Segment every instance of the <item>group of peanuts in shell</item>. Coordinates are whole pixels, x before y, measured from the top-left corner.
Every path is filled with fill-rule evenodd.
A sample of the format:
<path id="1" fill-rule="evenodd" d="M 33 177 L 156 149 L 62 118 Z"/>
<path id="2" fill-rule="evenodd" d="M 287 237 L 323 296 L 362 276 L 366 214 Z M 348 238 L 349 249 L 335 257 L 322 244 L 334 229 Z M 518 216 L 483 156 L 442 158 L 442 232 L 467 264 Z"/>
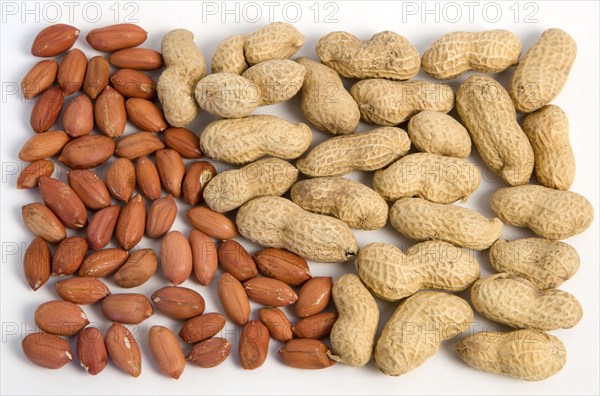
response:
<path id="1" fill-rule="evenodd" d="M 561 29 L 548 29 L 522 57 L 521 40 L 509 31 L 456 32 L 443 35 L 422 56 L 406 38 L 392 31 L 381 32 L 364 41 L 347 32 L 332 32 L 318 40 L 317 59 L 289 59 L 303 46 L 304 36 L 290 23 L 271 23 L 249 34 L 227 37 L 216 49 L 208 76 L 205 61 L 191 31 L 179 29 L 168 32 L 161 42 L 165 67 L 156 83 L 136 74 L 132 86 L 118 85 L 117 73 L 100 90 L 77 86 L 66 91 L 59 77 L 69 53 L 59 66 L 35 66 L 22 85 L 27 97 L 60 96 L 58 110 L 35 105 L 31 125 L 38 135 L 26 143 L 19 158 L 34 163 L 19 176 L 19 188 L 39 188 L 45 202 L 23 207 L 24 222 L 36 237 L 25 254 L 25 276 L 35 291 L 54 273 L 84 275 L 69 288 L 70 278 L 55 285 L 64 302 L 49 302 L 37 308 L 36 323 L 44 332 L 25 337 L 22 348 L 33 362 L 56 369 L 73 359 L 67 342 L 56 335 L 78 335 L 78 356 L 92 375 L 102 370 L 109 355 L 118 367 L 137 377 L 142 367 L 134 336 L 120 323 L 139 323 L 154 312 L 145 295 L 120 297 L 136 304 L 132 313 L 118 310 L 120 293 L 112 295 L 98 278 L 112 275 L 120 287 L 140 286 L 156 272 L 159 260 L 151 248 L 128 253 L 145 235 L 161 239 L 160 264 L 164 277 L 172 283 L 151 296 L 158 309 L 168 316 L 188 320 L 180 333 L 185 342 L 197 343 L 186 359 L 206 368 L 222 363 L 232 348 L 227 340 L 212 337 L 219 331 L 198 335 L 193 321 L 225 324 L 219 313 L 203 314 L 204 302 L 197 292 L 177 286 L 193 273 L 201 285 L 209 286 L 217 268 L 213 238 L 221 241 L 218 260 L 225 271 L 217 286 L 226 316 L 243 327 L 239 350 L 242 367 L 253 370 L 263 364 L 270 336 L 285 343 L 279 354 L 284 363 L 300 368 L 326 368 L 338 361 L 356 368 L 372 361 L 385 375 L 402 375 L 423 364 L 445 341 L 461 334 L 471 326 L 475 314 L 467 301 L 450 293 L 471 289 L 471 305 L 484 317 L 515 329 L 507 332 L 482 332 L 466 336 L 455 346 L 459 356 L 473 368 L 532 381 L 543 380 L 557 373 L 567 361 L 564 344 L 546 331 L 575 326 L 582 317 L 582 307 L 573 295 L 556 289 L 579 270 L 579 254 L 561 240 L 585 231 L 593 220 L 593 208 L 585 198 L 569 190 L 575 175 L 575 159 L 569 143 L 567 116 L 552 103 L 563 87 L 576 56 L 576 42 Z M 133 25 L 113 25 L 86 37 L 91 47 L 110 53 L 123 76 L 137 67 L 114 55 L 144 42 L 146 32 Z M 489 219 L 472 210 L 452 203 L 466 200 L 480 186 L 480 171 L 469 161 L 473 141 L 485 165 L 508 185 L 492 194 L 491 207 L 499 218 Z M 186 362 L 177 337 L 166 327 L 154 326 L 149 332 L 150 348 L 162 373 L 178 379 Z M 76 134 L 50 130 L 62 108 L 62 100 L 82 87 L 97 102 L 91 126 L 69 128 Z M 37 56 L 55 56 L 71 48 L 80 32 L 58 24 L 54 32 L 38 35 L 31 52 Z M 359 247 L 351 228 L 376 231 L 389 220 L 395 230 L 418 243 L 405 251 L 384 242 Z M 300 322 L 293 331 L 280 307 L 294 303 L 299 316 L 328 315 L 317 338 L 330 337 L 331 347 L 315 339 L 303 339 Z M 69 292 L 79 291 L 84 304 L 101 301 L 106 317 L 115 322 L 104 338 L 90 327 L 81 308 L 69 301 Z M 273 115 L 252 115 L 255 108 L 283 102 L 300 93 L 300 108 L 309 124 L 294 124 Z M 305 260 L 328 263 L 355 261 L 356 274 L 347 274 L 334 281 L 311 277 Z M 61 247 L 67 228 L 80 229 L 87 225 L 87 210 L 98 211 L 89 222 L 87 240 L 78 236 L 77 265 L 67 268 Z M 155 94 L 161 104 L 117 118 L 109 110 L 126 97 L 151 100 Z M 193 206 L 186 214 L 194 229 L 189 238 L 171 229 L 177 210 L 174 199 L 182 195 Z M 233 242 L 238 234 L 265 249 L 252 259 L 239 243 L 237 260 L 221 260 L 221 248 Z M 47 158 L 60 154 L 61 164 L 90 173 L 68 185 L 50 177 L 55 167 Z M 127 171 L 106 172 L 110 196 L 101 180 L 88 169 L 104 164 L 114 153 Z M 401 302 L 376 341 L 380 315 L 375 298 Z M 504 223 L 533 230 L 540 237 L 500 241 Z M 500 273 L 480 279 L 480 268 L 471 250 L 488 250 L 493 268 Z M 467 78 L 456 92 L 446 83 L 412 79 L 422 69 L 435 80 L 451 80 L 468 71 L 480 72 Z M 200 109 L 219 117 L 198 134 L 185 129 L 198 115 Z M 182 158 L 203 157 L 240 167 L 217 174 L 211 164 L 201 161 L 186 168 Z M 60 322 L 60 316 L 79 319 L 75 331 L 55 332 L 43 324 Z M 343 177 L 353 171 L 373 172 L 373 188 Z M 508 90 L 487 74 L 501 72 L 515 66 Z M 310 126 L 333 135 L 307 153 L 313 138 Z M 273 307 L 260 310 L 260 321 L 250 320 L 249 298 Z M 143 131 L 121 137 L 127 118 Z M 457 169 L 451 180 L 432 173 L 430 169 Z M 311 308 L 303 293 L 328 297 Z M 360 119 L 378 126 L 368 132 L 356 133 Z M 338 315 L 321 313 L 332 295 Z M 121 249 L 104 249 L 114 232 Z M 347 91 L 340 76 L 359 80 Z M 143 53 L 160 69 L 164 65 L 153 53 Z M 237 210 L 235 224 L 220 213 Z M 111 196 L 127 203 L 123 209 L 111 204 Z M 147 215 L 142 196 L 154 201 Z M 57 49 L 54 53 L 38 42 L 44 39 Z M 528 113 L 521 127 L 516 111 Z M 448 116 L 455 104 L 460 120 Z M 52 257 L 48 244 L 60 243 Z M 90 134 L 94 120 L 101 134 Z M 303 285 L 299 299 L 292 287 Z M 97 59 L 95 69 L 109 67 Z M 533 171 L 539 185 L 529 184 Z M 133 197 L 136 182 L 142 193 Z M 161 198 L 161 185 L 170 195 Z M 410 155 L 411 142 L 419 152 Z M 397 125 L 408 121 L 406 132 Z"/>

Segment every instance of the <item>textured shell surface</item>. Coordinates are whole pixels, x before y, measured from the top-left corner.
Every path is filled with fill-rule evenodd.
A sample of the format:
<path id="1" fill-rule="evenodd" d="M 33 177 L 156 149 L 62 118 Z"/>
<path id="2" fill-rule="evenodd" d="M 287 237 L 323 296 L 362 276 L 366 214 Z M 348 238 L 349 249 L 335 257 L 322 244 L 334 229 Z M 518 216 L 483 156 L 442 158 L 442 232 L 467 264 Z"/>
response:
<path id="1" fill-rule="evenodd" d="M 247 36 L 244 46 L 244 52 L 247 62 L 251 65 L 274 59 L 284 59 L 288 58 L 294 54 L 301 48 L 304 43 L 304 37 L 292 24 L 281 22 L 274 22 L 260 28 Z"/>
<path id="2" fill-rule="evenodd" d="M 528 115 L 523 122 L 523 129 L 532 145 L 535 159 L 535 174 L 539 183 L 547 187 L 562 190 L 569 190 L 574 180 L 576 167 L 574 154 L 569 141 L 569 123 L 566 115 L 560 107 L 553 105 L 547 105 Z"/>
<path id="3" fill-rule="evenodd" d="M 542 330 L 553 330 L 563 328 L 572 328 L 579 322 L 583 314 L 581 305 L 573 295 L 557 289 L 539 290 L 529 280 L 505 273 L 501 273 L 477 280 L 471 290 L 471 300 L 475 309 L 488 319 L 516 328 L 528 328 Z"/>
<path id="4" fill-rule="evenodd" d="M 444 292 L 426 291 L 415 294 L 403 301 L 386 324 L 376 345 L 374 356 L 377 368 L 387 375 L 396 376 L 405 374 L 422 364 L 437 352 L 442 341 L 453 338 L 469 328 L 473 320 L 474 314 L 468 303 L 461 298 Z M 427 336 L 423 333 L 427 331 Z"/>
<path id="5" fill-rule="evenodd" d="M 566 363 L 567 353 L 565 346 L 558 338 L 538 330 L 525 329 L 508 332 L 481 332 L 465 337 L 457 344 L 456 349 L 459 355 L 468 365 L 477 369 L 496 374 L 502 374 L 530 381 L 538 381 L 543 380 L 555 374 L 563 368 Z"/>
<path id="6" fill-rule="evenodd" d="M 262 95 L 259 85 L 239 75 L 231 73 L 215 73 L 201 79 L 196 86 L 195 91 L 195 97 L 198 104 L 205 111 L 223 118 L 239 118 L 247 116 L 254 111 L 261 101 Z"/>
<path id="7" fill-rule="evenodd" d="M 248 67 L 244 54 L 244 45 L 246 41 L 246 35 L 233 35 L 228 37 L 218 44 L 215 50 L 211 63 L 211 69 L 212 73 L 232 73 L 241 75 Z"/>
<path id="8" fill-rule="evenodd" d="M 243 205 L 237 213 L 236 222 L 241 235 L 254 243 L 264 247 L 283 248 L 306 259 L 318 262 L 345 262 L 355 257 L 358 253 L 358 247 L 355 237 L 349 227 L 342 221 L 332 217 L 311 213 L 285 198 L 268 196 L 256 198 Z"/>
<path id="9" fill-rule="evenodd" d="M 530 143 L 526 135 L 517 122 L 515 109 L 506 91 L 500 83 L 490 77 L 478 75 L 470 77 L 461 84 L 456 96 L 456 105 L 458 113 L 470 134 L 484 162 L 493 172 L 497 174 L 509 185 L 520 185 L 528 182 L 533 171 L 534 161 L 534 154 Z"/>
<path id="10" fill-rule="evenodd" d="M 400 81 L 393 81 L 382 79 L 366 79 L 358 82 L 351 87 L 350 92 L 352 96 L 358 104 L 363 120 L 379 125 L 388 126 L 394 126 L 408 120 L 414 115 L 421 111 L 428 110 L 448 113 L 454 106 L 455 96 L 452 87 L 446 84 L 436 83 L 422 80 Z"/>
<path id="11" fill-rule="evenodd" d="M 325 177 L 300 181 L 294 184 L 291 190 L 291 200 L 303 208 L 311 212 L 333 216 L 345 222 L 352 228 L 368 230 L 378 229 L 386 225 L 388 214 L 388 206 L 384 199 L 374 190 L 358 182 L 340 177 Z"/>
<path id="12" fill-rule="evenodd" d="M 406 156 L 393 163 L 388 168 L 376 171 L 373 177 L 373 185 L 375 190 L 387 200 L 392 201 L 407 197 L 416 197 L 439 203 L 452 203 L 459 200 L 464 201 L 480 186 L 480 172 L 474 164 L 460 158 L 448 157 L 427 153 L 414 153 Z"/>
<path id="13" fill-rule="evenodd" d="M 360 112 L 357 104 L 344 86 L 342 81 L 336 72 L 327 66 L 306 57 L 302 57 L 295 60 L 306 68 L 306 73 L 302 89 L 301 109 L 306 118 L 317 128 L 331 133 L 335 135 L 343 135 L 352 133 L 356 131 L 360 118 Z"/>
<path id="14" fill-rule="evenodd" d="M 489 220 L 480 214 L 470 209 L 458 206 L 434 203 L 418 198 L 404 198 L 395 202 L 391 209 L 389 215 L 392 226 L 401 234 L 416 241 L 433 240 L 439 240 L 451 243 L 457 246 L 480 250 L 484 250 L 493 244 L 501 235 L 503 224 L 501 220 L 497 218 Z"/>
<path id="15" fill-rule="evenodd" d="M 471 151 L 471 139 L 468 132 L 465 127 L 452 117 L 442 112 L 432 111 L 425 110 L 411 117 L 408 124 L 407 132 L 413 144 L 419 151 L 446 156 L 462 158 L 468 157 Z"/>
<path id="16" fill-rule="evenodd" d="M 410 296 L 423 289 L 436 289 L 450 291 L 461 291 L 466 289 L 478 279 L 480 274 L 480 267 L 472 252 L 457 247 L 446 242 L 438 241 L 427 241 L 415 245 L 408 249 L 405 253 L 394 245 L 383 243 L 370 243 L 360 250 L 356 263 L 357 271 L 361 279 L 370 290 L 378 297 L 387 301 L 396 301 Z"/>
<path id="17" fill-rule="evenodd" d="M 499 240 L 494 243 L 490 250 L 490 260 L 494 269 L 499 272 L 504 272 L 527 279 L 540 289 L 549 289 L 556 288 L 569 279 L 578 271 L 580 264 L 579 255 L 573 247 L 563 242 L 539 238 L 524 238 L 511 241 Z"/>
<path id="18" fill-rule="evenodd" d="M 372 356 L 374 342 L 379 320 L 379 311 L 375 300 L 356 275 L 352 274 L 347 274 L 336 280 L 332 292 L 334 302 L 339 315 L 332 329 L 330 338 L 334 352 L 327 354 L 332 359 L 353 367 L 360 367 L 368 363 Z"/>
<path id="19" fill-rule="evenodd" d="M 235 164 L 245 164 L 268 155 L 285 159 L 294 159 L 302 155 L 309 147 L 312 141 L 312 132 L 306 124 L 293 124 L 281 118 L 268 115 L 256 115 L 237 119 L 216 120 L 209 124 L 201 134 L 200 141 L 202 152 L 208 157 L 228 163 Z"/>
<path id="20" fill-rule="evenodd" d="M 163 109 L 166 120 L 174 127 L 184 127 L 193 121 L 197 114 L 197 107 L 194 97 L 194 89 L 198 81 L 206 75 L 206 65 L 204 57 L 201 51 L 194 43 L 194 34 L 186 29 L 176 29 L 166 34 L 163 38 L 161 46 L 162 55 L 167 68 L 162 71 L 157 83 L 157 93 Z"/>
<path id="21" fill-rule="evenodd" d="M 540 38 L 525 54 L 519 63 L 511 79 L 509 86 L 510 95 L 517 110 L 524 112 L 532 112 L 553 101 L 558 95 L 564 86 L 576 57 L 577 47 L 573 38 L 561 29 L 553 28 L 545 31 Z"/>
<path id="22" fill-rule="evenodd" d="M 507 69 L 511 66 L 517 64 L 521 53 L 522 47 L 520 39 L 513 32 L 498 29 L 479 32 L 454 32 L 446 34 L 434 42 L 424 53 L 422 59 L 423 70 L 434 78 L 443 80 L 454 78 L 469 70 L 474 70 L 485 73 L 497 73 Z"/>
<path id="23" fill-rule="evenodd" d="M 295 167 L 286 161 L 276 158 L 266 158 L 249 164 L 239 169 L 230 170 L 218 174 L 210 180 L 203 192 L 203 197 L 208 206 L 215 211 L 224 212 L 234 210 L 253 198 L 270 195 L 280 196 L 287 192 L 297 179 L 298 171 Z"/>
<path id="24" fill-rule="evenodd" d="M 306 72 L 305 67 L 298 63 L 287 59 L 275 59 L 254 65 L 244 72 L 242 76 L 256 84 L 260 90 L 261 94 L 259 106 L 271 105 L 291 99 L 302 87 Z"/>
<path id="25" fill-rule="evenodd" d="M 364 79 L 369 78 L 386 78 L 396 80 L 406 80 L 415 76 L 418 72 L 421 64 L 419 52 L 406 38 L 392 31 L 385 31 L 374 34 L 369 40 L 363 41 L 348 32 L 332 32 L 322 37 L 317 44 L 317 54 L 320 60 L 344 77 Z"/>
<path id="26" fill-rule="evenodd" d="M 524 185 L 526 186 L 509 187 L 498 189 L 491 197 L 491 207 L 501 220 L 509 224 L 519 227 L 527 227 L 537 234 L 548 239 L 565 239 L 585 231 L 592 223 L 594 215 L 592 206 L 586 198 L 574 192 L 555 190 L 546 187 L 535 185 Z"/>
<path id="27" fill-rule="evenodd" d="M 306 157 L 299 159 L 296 163 L 298 170 L 304 174 L 311 177 L 340 176 L 356 170 L 369 171 L 377 170 L 386 166 L 407 153 L 410 148 L 410 139 L 403 129 L 393 127 L 375 128 L 368 132 L 332 138 L 321 143 L 308 153 Z"/>

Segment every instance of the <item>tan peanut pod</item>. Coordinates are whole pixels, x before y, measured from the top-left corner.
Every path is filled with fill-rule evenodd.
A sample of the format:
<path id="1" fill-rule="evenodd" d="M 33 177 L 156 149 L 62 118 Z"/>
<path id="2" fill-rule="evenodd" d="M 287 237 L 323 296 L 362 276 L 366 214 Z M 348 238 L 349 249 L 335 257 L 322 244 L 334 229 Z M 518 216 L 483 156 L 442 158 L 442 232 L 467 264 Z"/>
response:
<path id="1" fill-rule="evenodd" d="M 200 144 L 202 152 L 208 157 L 228 163 L 235 164 L 243 164 L 251 162 L 267 155 L 284 159 L 295 159 L 302 155 L 309 147 L 312 141 L 312 133 L 309 127 L 303 123 L 293 124 L 275 116 L 265 115 L 256 115 L 238 119 L 220 120 L 214 121 L 207 126 L 200 136 Z"/>
<path id="2" fill-rule="evenodd" d="M 333 299 L 339 315 L 331 331 L 330 338 L 333 351 L 327 351 L 328 357 L 336 362 L 340 362 L 352 367 L 362 367 L 370 361 L 373 351 L 374 342 L 379 320 L 379 310 L 374 298 L 362 283 L 357 275 L 347 274 L 336 280 L 332 290 Z"/>
<path id="3" fill-rule="evenodd" d="M 527 186 L 510 187 L 498 189 L 491 197 L 491 207 L 501 220 L 506 223 L 519 227 L 527 227 L 537 234 L 548 239 L 565 239 L 585 231 L 593 221 L 594 209 L 586 198 L 576 193 L 569 191 L 561 191 L 535 185 L 525 185 Z"/>
<path id="4" fill-rule="evenodd" d="M 425 110 L 419 113 L 410 118 L 407 129 L 407 132 L 414 146 L 420 151 L 445 156 L 463 158 L 467 158 L 471 152 L 471 139 L 467 130 L 457 120 L 446 114 L 441 112 Z"/>
<path id="5" fill-rule="evenodd" d="M 251 67 L 242 74 L 243 77 L 256 84 L 260 90 L 261 96 L 259 102 L 259 106 L 271 105 L 291 99 L 302 87 L 306 71 L 305 67 L 300 64 L 288 59 L 275 59 L 268 61 L 262 62 Z"/>
<path id="6" fill-rule="evenodd" d="M 490 250 L 490 261 L 494 269 L 498 272 L 505 272 L 528 280 L 540 289 L 550 289 L 558 287 L 576 273 L 580 265 L 579 255 L 573 247 L 565 243 L 541 238 L 525 238 L 512 241 L 499 240 L 494 243 Z"/>
<path id="7" fill-rule="evenodd" d="M 484 250 L 493 244 L 501 235 L 503 224 L 501 220 L 497 218 L 489 220 L 480 214 L 470 209 L 458 206 L 434 203 L 418 198 L 404 198 L 395 202 L 390 211 L 389 217 L 392 225 L 400 234 L 417 241 L 431 240 L 435 239 L 451 243 L 456 246 L 479 250 Z"/>
<path id="8" fill-rule="evenodd" d="M 501 84 L 489 77 L 474 74 L 462 83 L 457 93 L 456 100 L 457 111 L 468 130 L 485 164 L 504 181 L 510 185 L 517 185 L 526 184 L 529 180 L 534 166 L 534 154 L 530 142 L 516 120 L 516 112 L 508 94 Z"/>
<path id="9" fill-rule="evenodd" d="M 436 353 L 440 346 L 442 341 L 452 339 L 469 328 L 473 320 L 474 314 L 468 303 L 459 297 L 442 292 L 430 291 L 424 291 L 416 294 L 403 301 L 386 324 L 376 345 L 374 356 L 375 364 L 385 375 L 396 376 L 403 375 L 420 366 L 428 359 Z"/>
<path id="10" fill-rule="evenodd" d="M 244 54 L 244 46 L 246 39 L 246 35 L 234 35 L 228 37 L 218 44 L 213 55 L 211 66 L 212 73 L 232 73 L 241 75 L 248 67 Z"/>
<path id="11" fill-rule="evenodd" d="M 333 216 L 345 222 L 349 227 L 358 229 L 371 230 L 382 228 L 386 224 L 388 216 L 388 205 L 380 195 L 370 188 L 358 182 L 340 177 L 326 177 L 304 180 L 296 183 L 292 186 L 291 193 L 292 201 L 304 209 L 314 213 Z"/>
<path id="12" fill-rule="evenodd" d="M 368 40 L 362 41 L 352 34 L 338 31 L 330 33 L 322 37 L 317 44 L 317 54 L 320 60 L 344 77 L 363 79 L 370 78 L 385 78 L 395 80 L 406 80 L 415 76 L 419 71 L 421 62 L 418 50 L 404 37 L 392 31 L 385 31 L 377 33 Z"/>
<path id="13" fill-rule="evenodd" d="M 356 170 L 371 171 L 385 167 L 407 153 L 410 148 L 410 140 L 405 131 L 399 128 L 387 127 L 374 129 L 368 132 L 346 136 L 340 136 L 326 140 L 318 145 L 305 156 L 296 162 L 296 166 L 300 172 L 311 177 L 340 176 Z"/>
<path id="14" fill-rule="evenodd" d="M 206 75 L 206 66 L 203 54 L 193 41 L 194 37 L 193 33 L 184 29 L 177 29 L 169 32 L 163 38 L 161 46 L 162 56 L 167 67 L 163 71 L 157 82 L 157 93 L 163 109 L 165 117 L 170 125 L 176 127 L 184 127 L 193 121 L 197 114 L 197 106 L 194 96 L 194 90 L 198 81 Z"/>
<path id="15" fill-rule="evenodd" d="M 252 113 L 260 103 L 262 99 L 262 93 L 259 85 L 252 81 L 236 74 L 228 73 L 215 73 L 207 76 L 200 80 L 196 86 L 195 91 L 195 98 L 201 108 L 206 111 L 222 118 L 240 118 L 245 117 Z"/>
<path id="16" fill-rule="evenodd" d="M 549 334 L 536 330 L 525 329 L 508 332 L 482 332 L 464 337 L 455 347 L 460 357 L 471 367 L 491 373 L 506 375 L 528 381 L 539 381 L 551 377 L 563 368 L 566 363 L 567 352 L 562 342 L 557 338 Z"/>
<path id="17" fill-rule="evenodd" d="M 427 110 L 448 113 L 454 106 L 455 95 L 451 86 L 422 80 L 416 80 L 400 82 L 381 79 L 371 79 L 360 81 L 352 86 L 350 90 L 351 95 L 358 104 L 362 119 L 368 122 L 385 126 L 394 126 L 400 124 L 421 111 Z"/>
<path id="18" fill-rule="evenodd" d="M 356 103 L 344 86 L 341 79 L 335 71 L 327 66 L 302 56 L 295 61 L 306 68 L 306 73 L 302 87 L 301 111 L 310 123 L 320 130 L 326 131 L 336 135 L 343 135 L 352 133 L 356 131 L 360 118 L 360 112 Z"/>
<path id="19" fill-rule="evenodd" d="M 563 88 L 576 57 L 577 49 L 575 41 L 564 31 L 556 28 L 552 28 L 545 31 L 539 40 L 527 51 L 517 67 L 511 79 L 509 86 L 510 95 L 517 110 L 523 112 L 532 112 L 553 101 Z"/>
<path id="20" fill-rule="evenodd" d="M 352 232 L 345 223 L 337 219 L 308 212 L 287 199 L 279 197 L 260 197 L 252 200 L 242 206 L 237 213 L 236 221 L 240 234 L 249 240 L 261 246 L 285 249 L 309 260 L 320 262 L 345 262 L 356 256 L 358 252 L 358 245 Z"/>
<path id="21" fill-rule="evenodd" d="M 517 328 L 527 328 L 541 330 L 553 330 L 563 328 L 572 328 L 579 322 L 583 314 L 582 306 L 576 298 L 569 293 L 556 289 L 542 290 L 538 289 L 528 280 L 506 273 L 502 273 L 479 279 L 471 289 L 471 301 L 475 309 L 485 317 L 493 321 Z"/>
<path id="22" fill-rule="evenodd" d="M 512 32 L 500 29 L 477 32 L 453 32 L 444 35 L 433 43 L 424 53 L 422 59 L 422 67 L 425 72 L 435 78 L 443 80 L 452 79 L 470 70 L 474 70 L 485 73 L 499 73 L 518 63 L 522 48 L 520 39 Z"/>
<path id="23" fill-rule="evenodd" d="M 394 201 L 401 198 L 410 197 L 416 197 L 439 203 L 452 203 L 459 200 L 464 202 L 480 186 L 480 174 L 478 168 L 473 164 L 463 159 L 426 153 L 416 153 L 403 157 L 385 169 L 379 170 L 373 175 L 373 187 L 382 197 L 389 201 Z"/>
<path id="24" fill-rule="evenodd" d="M 435 289 L 455 292 L 465 290 L 475 282 L 480 277 L 480 268 L 472 252 L 464 250 L 442 241 L 427 241 L 414 245 L 405 252 L 394 246 L 386 243 L 370 243 L 360 251 L 356 262 L 356 266 L 358 274 L 367 287 L 379 298 L 388 301 L 396 301 L 407 297 L 425 289 Z"/>
<path id="25" fill-rule="evenodd" d="M 576 169 L 574 154 L 569 141 L 569 125 L 567 117 L 562 109 L 554 105 L 547 105 L 528 115 L 523 122 L 523 129 L 532 146 L 535 159 L 535 173 L 539 183 L 547 187 L 562 190 L 568 190 L 572 185 Z"/>
<path id="26" fill-rule="evenodd" d="M 304 42 L 304 37 L 293 25 L 283 22 L 273 22 L 259 29 L 248 35 L 244 44 L 244 54 L 248 64 L 253 65 L 262 62 L 274 59 L 287 59 L 298 51 Z"/>
<path id="27" fill-rule="evenodd" d="M 212 209 L 219 212 L 226 212 L 236 209 L 253 198 L 264 196 L 280 196 L 286 193 L 298 178 L 298 170 L 286 161 L 276 158 L 266 158 L 249 164 L 239 169 L 226 171 L 215 176 L 208 184 L 204 190 L 203 195 L 206 204 Z"/>

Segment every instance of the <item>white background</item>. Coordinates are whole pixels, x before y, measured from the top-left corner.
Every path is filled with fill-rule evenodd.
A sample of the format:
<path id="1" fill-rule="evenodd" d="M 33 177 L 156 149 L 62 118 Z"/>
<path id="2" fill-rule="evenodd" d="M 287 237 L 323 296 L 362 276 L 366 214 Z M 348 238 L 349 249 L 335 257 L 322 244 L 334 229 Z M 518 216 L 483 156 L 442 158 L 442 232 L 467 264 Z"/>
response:
<path id="1" fill-rule="evenodd" d="M 82 36 L 76 43 L 89 57 L 96 55 L 82 37 L 93 28 L 124 21 L 128 14 L 150 33 L 144 47 L 159 49 L 162 35 L 174 28 L 186 28 L 195 33 L 197 43 L 209 62 L 217 43 L 229 35 L 250 32 L 270 21 L 295 20 L 297 8 L 301 11 L 296 27 L 306 35 L 306 43 L 297 55 L 315 57 L 314 48 L 319 37 L 333 30 L 350 31 L 364 40 L 381 30 L 393 30 L 407 37 L 422 53 L 435 39 L 448 32 L 459 30 L 510 29 L 522 39 L 524 51 L 529 48 L 546 28 L 561 27 L 577 41 L 578 54 L 568 82 L 555 103 L 565 110 L 570 119 L 571 141 L 577 160 L 577 174 L 572 190 L 584 195 L 591 201 L 598 217 L 599 120 L 598 2 L 495 2 L 455 2 L 449 5 L 442 2 L 332 2 L 316 4 L 311 1 L 292 4 L 283 13 L 284 3 L 227 3 L 233 13 L 224 13 L 222 2 L 157 2 L 102 3 L 87 5 L 78 2 L 45 4 L 38 2 L 27 3 L 28 14 L 22 2 L 2 2 L 1 69 L 2 93 L 1 123 L 2 173 L 1 215 L 2 231 L 1 295 L 2 348 L 1 353 L 1 389 L 3 394 L 329 394 L 599 394 L 598 316 L 599 288 L 598 220 L 584 233 L 568 240 L 581 255 L 581 269 L 561 288 L 574 294 L 583 303 L 584 317 L 574 329 L 551 332 L 563 341 L 568 351 L 568 361 L 563 370 L 546 381 L 534 383 L 479 372 L 465 365 L 454 351 L 456 340 L 442 344 L 439 352 L 422 366 L 401 377 L 386 377 L 371 364 L 358 370 L 340 364 L 323 371 L 303 371 L 284 366 L 277 358 L 278 343 L 272 343 L 269 357 L 263 367 L 255 371 L 244 371 L 240 366 L 235 346 L 229 359 L 219 367 L 206 370 L 189 365 L 178 382 L 159 374 L 148 352 L 145 335 L 152 325 L 163 324 L 178 332 L 180 324 L 159 314 L 142 323 L 136 333 L 143 350 L 143 372 L 139 379 L 129 378 L 111 364 L 97 377 L 89 376 L 75 363 L 56 372 L 36 367 L 24 357 L 20 344 L 22 337 L 34 330 L 33 311 L 42 302 L 56 298 L 53 279 L 35 293 L 28 288 L 22 273 L 21 256 L 31 236 L 21 222 L 20 206 L 41 199 L 36 191 L 17 191 L 15 185 L 20 164 L 17 154 L 23 143 L 33 135 L 28 122 L 32 104 L 12 92 L 29 68 L 37 61 L 29 52 L 35 34 L 51 22 L 71 23 L 81 29 Z M 484 170 L 486 180 L 465 205 L 490 217 L 489 196 L 502 184 Z M 372 241 L 383 241 L 406 247 L 408 242 L 388 227 L 376 232 L 356 232 L 360 247 Z M 259 109 L 258 113 L 277 114 L 297 123 L 303 121 L 297 98 L 291 102 Z M 202 287 L 191 281 L 183 285 L 199 290 L 207 302 L 207 312 L 221 310 L 214 286 Z M 337 275 L 354 270 L 349 264 L 311 264 L 313 275 Z M 147 284 L 135 290 L 148 295 L 168 282 L 158 274 Z M 180 215 L 173 228 L 188 234 L 190 228 L 183 215 L 188 206 L 179 203 Z M 502 238 L 513 239 L 532 235 L 528 231 L 505 226 Z M 102 319 L 98 306 L 84 308 L 91 320 L 101 323 L 104 332 L 108 324 Z M 198 134 L 212 118 L 204 112 L 190 128 Z M 492 273 L 486 251 L 478 255 L 483 275 Z M 240 331 L 229 321 L 222 335 L 234 341 Z M 395 308 L 395 304 L 381 304 L 381 327 Z M 472 331 L 480 331 L 490 323 L 477 315 Z M 352 174 L 354 178 L 370 184 L 370 174 Z M 512 73 L 511 69 L 497 77 L 505 84 Z M 155 242 L 144 239 L 141 245 L 159 248 Z M 108 283 L 113 292 L 121 291 L 109 278 Z M 326 135 L 315 131 L 315 144 Z M 470 160 L 481 163 L 477 154 L 472 154 Z M 455 89 L 465 76 L 451 83 Z M 360 132 L 373 127 L 362 123 Z M 261 10 L 262 16 L 256 20 L 256 10 Z M 96 10 L 101 10 L 100 19 L 96 20 Z M 256 248 L 243 241 L 251 251 Z M 424 7 L 434 12 L 423 13 Z"/>

